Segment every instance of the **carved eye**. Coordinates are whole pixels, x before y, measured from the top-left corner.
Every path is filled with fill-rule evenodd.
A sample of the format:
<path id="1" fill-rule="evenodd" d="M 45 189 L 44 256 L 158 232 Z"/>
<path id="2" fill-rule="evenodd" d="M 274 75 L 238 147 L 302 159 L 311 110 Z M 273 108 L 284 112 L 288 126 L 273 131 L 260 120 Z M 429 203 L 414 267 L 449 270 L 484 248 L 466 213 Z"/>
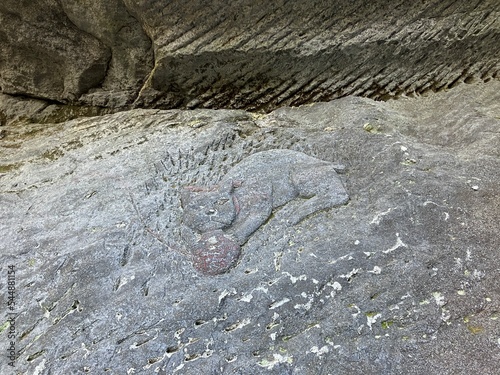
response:
<path id="1" fill-rule="evenodd" d="M 223 205 L 229 201 L 229 199 L 221 199 L 217 201 L 216 204 L 219 205 Z"/>

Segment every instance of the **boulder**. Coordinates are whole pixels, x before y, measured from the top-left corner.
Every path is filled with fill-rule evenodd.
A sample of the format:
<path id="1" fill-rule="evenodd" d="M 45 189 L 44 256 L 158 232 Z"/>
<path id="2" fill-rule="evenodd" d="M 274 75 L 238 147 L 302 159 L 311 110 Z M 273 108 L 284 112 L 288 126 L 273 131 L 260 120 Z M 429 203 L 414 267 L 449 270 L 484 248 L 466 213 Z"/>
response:
<path id="1" fill-rule="evenodd" d="M 486 84 L 470 84 L 424 98 L 383 102 L 351 96 L 334 101 L 298 107 L 283 107 L 263 116 L 240 110 L 167 110 L 139 109 L 51 124 L 21 122 L 3 125 L 4 136 L 0 144 L 0 179 L 1 295 L 7 309 L 0 327 L 4 360 L 0 361 L 0 373 L 52 374 L 56 373 L 261 374 L 492 374 L 498 371 L 500 340 L 500 287 L 498 281 L 500 238 L 498 234 L 500 170 L 500 83 L 496 79 Z M 180 195 L 183 185 L 210 186 L 218 183 L 231 167 L 259 151 L 288 148 L 345 167 L 339 175 L 351 200 L 346 204 L 316 212 L 294 225 L 286 221 L 285 209 L 301 207 L 309 198 L 300 196 L 280 207 L 238 248 L 239 258 L 223 273 L 204 272 L 203 265 L 194 263 L 181 238 L 182 214 Z"/>

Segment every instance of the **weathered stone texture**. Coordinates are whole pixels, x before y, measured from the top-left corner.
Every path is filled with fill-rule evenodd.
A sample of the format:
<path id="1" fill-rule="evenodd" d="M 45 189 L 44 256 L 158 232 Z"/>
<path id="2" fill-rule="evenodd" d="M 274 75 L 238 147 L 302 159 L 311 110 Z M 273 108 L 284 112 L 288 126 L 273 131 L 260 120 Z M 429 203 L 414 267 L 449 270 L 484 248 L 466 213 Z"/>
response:
<path id="1" fill-rule="evenodd" d="M 283 375 L 356 374 L 468 375 L 497 373 L 500 360 L 500 268 L 498 222 L 500 215 L 500 81 L 470 85 L 423 98 L 383 102 L 353 97 L 296 108 L 282 108 L 263 116 L 235 110 L 134 110 L 93 118 L 82 118 L 56 124 L 7 124 L 0 148 L 0 291 L 6 291 L 6 266 L 16 266 L 16 305 L 14 310 L 17 348 L 16 372 L 24 374 L 263 374 Z M 254 153 L 275 149 L 290 149 L 347 167 L 341 177 L 351 200 L 347 204 L 317 212 L 296 225 L 287 223 L 287 212 L 308 202 L 299 196 L 274 212 L 239 249 L 225 242 L 223 251 L 236 252 L 217 267 L 230 267 L 226 260 L 239 259 L 226 274 L 215 276 L 203 261 L 214 255 L 200 251 L 194 265 L 182 245 L 180 229 L 182 214 L 180 195 L 184 185 L 208 186 L 222 181 L 230 169 Z M 8 324 L 1 322 L 0 342 L 3 351 Z M 9 374 L 12 368 L 1 358 L 0 373 Z"/>
<path id="2" fill-rule="evenodd" d="M 0 91 L 7 94 L 28 96 L 52 101 L 67 102 L 76 102 L 82 94 L 95 87 L 99 87 L 106 76 L 110 52 L 102 42 L 79 29 L 68 19 L 59 7 L 59 2 L 53 0 L 31 1 L 17 1 L 7 0 L 0 3 Z"/>
<path id="3" fill-rule="evenodd" d="M 442 90 L 462 82 L 498 78 L 500 49 L 500 3 L 495 0 L 460 1 L 456 0 L 409 1 L 313 0 L 296 2 L 243 0 L 238 2 L 193 0 L 187 1 L 135 1 L 125 0 L 20 2 L 8 0 L 0 5 L 1 28 L 0 35 L 0 88 L 5 93 L 101 107 L 212 108 L 230 107 L 257 110 L 269 110 L 281 105 L 295 105 L 353 95 L 382 99 Z"/>

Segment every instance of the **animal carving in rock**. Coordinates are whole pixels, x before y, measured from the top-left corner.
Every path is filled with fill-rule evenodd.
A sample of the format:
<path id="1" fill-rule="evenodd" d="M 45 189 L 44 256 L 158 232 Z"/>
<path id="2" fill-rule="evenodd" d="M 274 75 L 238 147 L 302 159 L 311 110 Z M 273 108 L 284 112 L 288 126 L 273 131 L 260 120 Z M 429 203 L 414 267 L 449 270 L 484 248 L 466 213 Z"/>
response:
<path id="1" fill-rule="evenodd" d="M 181 190 L 182 218 L 183 226 L 182 235 L 192 255 L 194 267 L 203 274 L 214 275 L 226 272 L 233 266 L 239 258 L 242 246 L 256 230 L 268 220 L 274 210 L 281 207 L 280 214 L 290 225 L 296 224 L 315 212 L 342 205 L 348 202 L 349 196 L 338 174 L 342 167 L 292 150 L 279 149 L 255 153 L 231 168 L 218 184 L 210 187 L 194 186 L 186 186 Z M 303 198 L 301 205 L 286 205 L 296 198 Z"/>

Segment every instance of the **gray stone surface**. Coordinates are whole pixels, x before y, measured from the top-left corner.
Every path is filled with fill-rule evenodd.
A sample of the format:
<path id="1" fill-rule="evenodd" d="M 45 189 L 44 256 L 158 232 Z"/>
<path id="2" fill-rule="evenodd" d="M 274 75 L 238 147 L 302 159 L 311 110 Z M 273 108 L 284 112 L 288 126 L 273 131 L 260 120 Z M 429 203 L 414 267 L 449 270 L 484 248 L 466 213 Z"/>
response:
<path id="1" fill-rule="evenodd" d="M 9 316 L 2 307 L 0 373 L 5 374 L 57 374 L 62 373 L 157 374 L 496 374 L 500 357 L 500 268 L 498 224 L 500 216 L 500 83 L 466 85 L 426 98 L 381 102 L 352 97 L 295 108 L 282 108 L 264 116 L 231 110 L 137 110 L 46 125 L 32 123 L 4 124 L 0 150 L 0 302 L 6 307 L 8 265 L 16 268 L 15 345 L 20 354 L 12 370 L 7 360 Z M 341 177 L 351 198 L 347 204 L 318 212 L 295 225 L 283 225 L 280 208 L 243 244 L 238 264 L 224 275 L 205 276 L 197 272 L 181 246 L 181 186 L 218 184 L 229 169 L 254 153 L 273 149 L 289 149 L 347 167 Z M 306 204 L 305 198 L 297 198 L 285 206 Z"/>
<path id="2" fill-rule="evenodd" d="M 155 1 L 105 0 L 25 1 L 3 0 L 0 5 L 0 93 L 75 105 L 112 108 L 146 107 L 151 108 L 235 108 L 268 111 L 283 105 L 296 105 L 354 95 L 382 99 L 442 90 L 463 82 L 498 78 L 500 49 L 500 3 L 496 0 L 367 1 L 361 0 L 311 0 L 296 2 L 243 0 L 230 2 L 219 0 Z"/>

